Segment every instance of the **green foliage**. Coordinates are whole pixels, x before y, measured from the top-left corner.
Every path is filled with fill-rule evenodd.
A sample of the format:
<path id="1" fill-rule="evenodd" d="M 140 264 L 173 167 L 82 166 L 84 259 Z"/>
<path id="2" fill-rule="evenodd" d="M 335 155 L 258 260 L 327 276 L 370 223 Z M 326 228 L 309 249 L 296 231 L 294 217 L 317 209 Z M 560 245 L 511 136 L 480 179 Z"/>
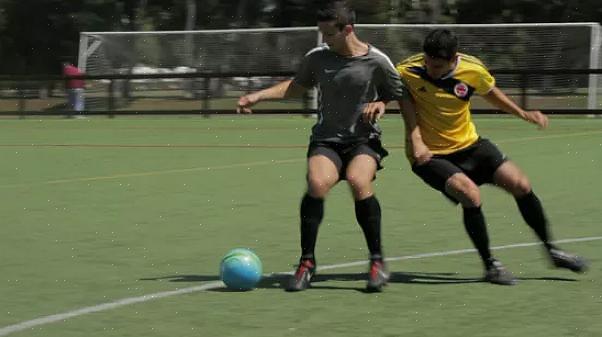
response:
<path id="1" fill-rule="evenodd" d="M 79 33 L 83 31 L 152 30 L 183 30 L 188 17 L 194 17 L 194 29 L 211 29 L 283 26 L 311 26 L 315 24 L 315 1 L 293 0 L 196 0 L 196 13 L 188 13 L 187 0 L 116 0 L 112 1 L 96 0 L 0 0 L 0 74 L 59 73 L 61 61 L 75 61 L 78 53 Z M 560 22 L 602 21 L 602 9 L 597 0 L 486 0 L 349 0 L 357 11 L 359 23 L 411 23 L 415 22 L 436 23 Z"/>

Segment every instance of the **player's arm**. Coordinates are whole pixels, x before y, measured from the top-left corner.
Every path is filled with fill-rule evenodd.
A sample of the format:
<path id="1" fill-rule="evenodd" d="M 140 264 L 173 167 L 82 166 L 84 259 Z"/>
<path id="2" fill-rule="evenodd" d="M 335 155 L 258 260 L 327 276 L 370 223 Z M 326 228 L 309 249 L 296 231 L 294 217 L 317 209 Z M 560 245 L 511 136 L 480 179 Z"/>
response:
<path id="1" fill-rule="evenodd" d="M 527 111 L 521 108 L 498 88 L 495 86 L 486 94 L 482 96 L 491 104 L 505 112 L 515 115 L 529 122 L 536 124 L 542 129 L 548 127 L 548 117 L 538 110 L 533 110 Z"/>
<path id="2" fill-rule="evenodd" d="M 407 97 L 398 102 L 401 110 L 401 114 L 404 121 L 406 138 L 408 146 L 411 146 L 412 150 L 412 154 L 417 165 L 421 165 L 427 162 L 432 158 L 432 154 L 422 139 L 421 132 L 416 120 L 416 112 L 414 103 L 411 97 Z"/>
<path id="3" fill-rule="evenodd" d="M 300 97 L 307 89 L 292 80 L 285 80 L 271 87 L 246 95 L 240 97 L 237 106 L 237 113 L 251 113 L 252 111 L 249 107 L 261 101 L 287 98 Z"/>
<path id="4" fill-rule="evenodd" d="M 384 53 L 380 59 L 379 57 L 379 66 L 375 72 L 372 80 L 376 85 L 377 97 L 374 102 L 367 103 L 364 107 L 362 117 L 364 122 L 371 122 L 378 121 L 386 113 L 386 106 L 389 102 L 401 100 L 409 94 L 406 90 L 399 72 L 388 57 Z"/>

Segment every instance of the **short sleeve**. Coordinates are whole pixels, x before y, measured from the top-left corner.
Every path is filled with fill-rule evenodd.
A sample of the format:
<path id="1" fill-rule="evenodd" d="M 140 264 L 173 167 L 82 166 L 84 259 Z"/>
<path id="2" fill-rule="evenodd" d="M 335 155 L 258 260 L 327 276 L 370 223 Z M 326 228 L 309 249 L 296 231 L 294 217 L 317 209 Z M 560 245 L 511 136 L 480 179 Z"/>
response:
<path id="1" fill-rule="evenodd" d="M 313 57 L 314 53 L 307 53 L 304 57 L 298 70 L 293 80 L 297 84 L 307 89 L 314 87 L 316 83 L 316 75 L 315 71 L 314 62 L 315 58 Z"/>
<path id="2" fill-rule="evenodd" d="M 478 78 L 475 89 L 476 93 L 480 95 L 484 95 L 488 93 L 494 88 L 495 84 L 495 79 L 486 68 L 482 68 L 479 72 Z"/>
<path id="3" fill-rule="evenodd" d="M 405 87 L 401 79 L 400 75 L 398 71 L 390 61 L 387 57 L 383 57 L 383 59 L 380 63 L 380 67 L 383 74 L 381 84 L 380 82 L 377 88 L 379 97 L 377 98 L 380 100 L 392 101 L 397 100 L 401 100 L 406 93 Z"/>

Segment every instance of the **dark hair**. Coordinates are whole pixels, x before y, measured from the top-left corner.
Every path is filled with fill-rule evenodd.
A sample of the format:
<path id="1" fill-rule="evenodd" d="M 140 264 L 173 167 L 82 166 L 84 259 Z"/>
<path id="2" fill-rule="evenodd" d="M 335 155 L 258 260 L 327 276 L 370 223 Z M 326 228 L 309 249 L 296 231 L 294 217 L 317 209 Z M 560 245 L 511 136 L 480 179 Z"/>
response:
<path id="1" fill-rule="evenodd" d="M 423 51 L 430 57 L 448 60 L 452 60 L 458 50 L 458 40 L 454 33 L 447 29 L 435 29 L 428 34 L 425 39 L 423 45 Z"/>
<path id="2" fill-rule="evenodd" d="M 354 25 L 356 21 L 356 15 L 354 10 L 344 1 L 326 1 L 318 6 L 317 15 L 317 22 L 332 21 L 336 21 L 336 25 L 340 30 L 347 25 Z"/>

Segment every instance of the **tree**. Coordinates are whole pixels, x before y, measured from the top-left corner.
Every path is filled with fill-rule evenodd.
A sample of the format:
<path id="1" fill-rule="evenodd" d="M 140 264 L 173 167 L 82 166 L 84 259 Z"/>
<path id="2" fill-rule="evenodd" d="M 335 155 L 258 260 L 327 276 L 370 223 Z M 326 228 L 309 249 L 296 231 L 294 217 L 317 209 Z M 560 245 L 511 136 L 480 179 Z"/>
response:
<path id="1" fill-rule="evenodd" d="M 75 62 L 78 53 L 79 31 L 105 30 L 106 27 L 120 27 L 120 17 L 117 12 L 118 7 L 116 1 L 111 3 L 97 0 L 73 0 L 69 1 L 49 0 L 36 1 L 32 0 L 2 0 L 3 25 L 0 36 L 2 62 L 0 72 L 8 74 L 59 73 L 61 61 L 68 61 Z"/>

